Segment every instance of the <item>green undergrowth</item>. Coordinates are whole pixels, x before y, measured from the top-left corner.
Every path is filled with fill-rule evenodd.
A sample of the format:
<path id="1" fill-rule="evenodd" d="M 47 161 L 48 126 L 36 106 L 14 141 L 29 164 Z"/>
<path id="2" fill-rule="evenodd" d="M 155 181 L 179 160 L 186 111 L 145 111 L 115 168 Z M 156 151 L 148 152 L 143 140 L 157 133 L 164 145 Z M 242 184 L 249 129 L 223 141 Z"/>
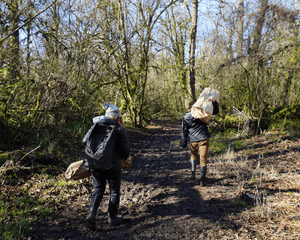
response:
<path id="1" fill-rule="evenodd" d="M 7 160 L 10 158 L 10 154 L 5 152 L 6 153 L 0 153 L 0 165 L 3 165 L 6 161 Z"/>
<path id="2" fill-rule="evenodd" d="M 19 194 L 10 196 L 7 194 L 1 194 L 0 199 L 0 231 L 4 239 L 19 239 L 23 233 L 29 233 L 32 229 L 30 226 L 31 223 L 40 219 L 43 219 L 52 215 L 51 207 L 45 207 L 43 203 L 39 199 L 33 198 L 28 197 L 28 192 L 24 189 L 19 191 Z"/>
<path id="3" fill-rule="evenodd" d="M 281 129 L 283 131 L 287 132 L 291 135 L 295 137 L 300 138 L 300 120 L 298 119 L 283 119 L 279 120 L 274 120 L 270 121 L 268 130 L 272 131 L 277 129 Z"/>
<path id="4" fill-rule="evenodd" d="M 39 143 L 41 147 L 41 149 L 47 151 L 48 153 L 56 155 L 60 153 L 67 153 L 67 151 L 81 146 L 81 142 L 84 136 L 90 127 L 92 123 L 91 124 L 78 122 L 73 122 L 57 127 L 52 127 L 48 129 L 41 135 L 39 139 Z"/>
<path id="5" fill-rule="evenodd" d="M 45 151 L 50 154 L 57 154 L 64 151 L 64 146 L 72 147 L 80 145 L 83 138 L 86 133 L 92 124 L 92 120 L 84 122 L 76 121 L 78 122 L 69 122 L 58 125 L 49 124 L 45 125 L 32 125 L 24 126 L 18 125 L 6 126 L 4 140 L 0 138 L 0 146 L 2 150 L 9 151 L 22 148 L 26 149 L 35 148 L 39 148 L 39 150 Z M 0 155 L 0 162 L 2 158 Z"/>
<path id="6" fill-rule="evenodd" d="M 252 154 L 253 152 L 251 148 L 251 143 L 249 146 L 249 139 L 254 135 L 251 129 L 247 132 L 241 128 L 228 128 L 224 131 L 217 131 L 213 126 L 210 130 L 212 136 L 210 139 L 210 148 L 209 155 L 212 156 L 218 154 L 227 152 L 230 148 L 232 151 L 246 149 L 246 154 Z M 274 140 L 278 140 L 284 135 L 290 134 L 289 135 L 295 138 L 300 138 L 300 120 L 296 119 L 291 120 L 291 119 L 283 119 L 279 120 L 269 120 L 268 124 L 268 128 L 260 132 L 260 134 L 268 133 L 267 139 L 271 138 Z"/>
<path id="7" fill-rule="evenodd" d="M 210 138 L 209 155 L 213 155 L 223 153 L 225 152 L 229 149 L 236 149 L 240 148 L 245 147 L 245 145 L 243 141 L 243 138 L 237 138 L 238 134 L 238 130 L 234 128 L 230 128 L 223 132 L 212 132 L 212 137 Z"/>
<path id="8" fill-rule="evenodd" d="M 8 186 L 2 185 L 0 191 L 1 191 L 0 200 L 0 238 L 7 240 L 24 239 L 24 236 L 28 236 L 32 230 L 32 224 L 48 218 L 49 219 L 53 218 L 55 213 L 53 208 L 62 207 L 65 205 L 66 200 L 77 194 L 78 190 L 74 189 L 78 183 L 72 180 L 65 180 L 62 174 L 51 175 L 46 173 L 46 171 L 42 171 L 42 173 L 32 175 L 28 178 L 19 178 L 16 176 L 5 179 L 4 182 L 16 183 Z"/>

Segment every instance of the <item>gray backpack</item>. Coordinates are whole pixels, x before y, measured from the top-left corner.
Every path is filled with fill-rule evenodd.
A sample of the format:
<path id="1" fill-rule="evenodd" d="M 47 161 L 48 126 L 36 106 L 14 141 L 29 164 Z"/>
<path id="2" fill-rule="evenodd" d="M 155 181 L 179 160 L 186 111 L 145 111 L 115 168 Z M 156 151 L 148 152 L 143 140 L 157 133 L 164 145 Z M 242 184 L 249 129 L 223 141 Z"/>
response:
<path id="1" fill-rule="evenodd" d="M 86 145 L 85 148 L 84 159 L 88 166 L 88 167 L 92 169 L 107 170 L 113 167 L 113 157 L 115 150 L 115 129 L 116 125 L 106 125 L 97 121 L 90 129 L 87 133 L 82 142 Z"/>

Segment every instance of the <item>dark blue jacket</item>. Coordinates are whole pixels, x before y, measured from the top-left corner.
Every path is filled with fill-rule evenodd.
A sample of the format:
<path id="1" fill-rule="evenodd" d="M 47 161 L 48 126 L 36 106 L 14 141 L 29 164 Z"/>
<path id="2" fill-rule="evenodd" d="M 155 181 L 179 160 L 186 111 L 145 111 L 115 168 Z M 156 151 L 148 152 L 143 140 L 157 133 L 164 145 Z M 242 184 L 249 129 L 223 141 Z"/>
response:
<path id="1" fill-rule="evenodd" d="M 197 142 L 205 140 L 211 137 L 206 123 L 205 123 L 199 119 L 195 119 L 192 115 L 190 111 L 187 111 L 184 115 L 182 121 L 182 133 L 180 143 L 180 145 L 184 148 L 186 147 L 188 142 Z M 214 109 L 213 111 L 213 115 L 217 114 L 219 113 L 219 109 L 218 102 L 214 100 L 213 105 Z"/>

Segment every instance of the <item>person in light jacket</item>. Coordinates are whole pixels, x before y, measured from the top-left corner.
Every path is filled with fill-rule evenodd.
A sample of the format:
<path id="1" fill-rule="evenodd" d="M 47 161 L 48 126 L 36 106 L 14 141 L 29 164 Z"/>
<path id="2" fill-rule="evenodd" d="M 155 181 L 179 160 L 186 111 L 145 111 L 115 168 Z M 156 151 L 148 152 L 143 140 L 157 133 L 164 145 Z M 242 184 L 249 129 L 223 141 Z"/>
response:
<path id="1" fill-rule="evenodd" d="M 100 122 L 106 125 L 115 125 L 115 138 L 114 140 L 115 152 L 113 156 L 113 166 L 108 170 L 89 169 L 91 173 L 93 181 L 94 190 L 91 196 L 90 206 L 89 213 L 86 220 L 86 224 L 88 228 L 92 230 L 96 230 L 95 217 L 100 204 L 104 194 L 106 187 L 106 182 L 107 180 L 109 185 L 110 191 L 110 197 L 108 211 L 108 223 L 111 225 L 116 225 L 122 223 L 123 219 L 122 215 L 118 214 L 118 211 L 120 199 L 120 192 L 121 180 L 122 166 L 121 159 L 127 159 L 129 156 L 129 151 L 130 151 L 127 134 L 125 128 L 121 115 L 120 110 L 115 106 L 111 104 L 105 103 L 103 105 L 104 110 L 106 110 L 105 116 L 97 117 L 93 119 L 93 123 Z"/>
<path id="2" fill-rule="evenodd" d="M 191 113 L 191 108 L 194 103 L 193 99 L 190 98 L 185 100 L 185 106 L 187 110 L 182 119 L 182 133 L 181 137 L 180 144 L 183 148 L 187 148 L 187 143 L 189 142 L 191 150 L 191 154 L 190 158 L 192 174 L 191 178 L 195 180 L 195 174 L 198 156 L 198 153 L 200 156 L 200 176 L 201 174 L 200 182 L 200 186 L 205 186 L 206 184 L 207 161 L 207 157 L 209 146 L 209 139 L 211 136 L 206 123 L 205 123 L 199 119 L 194 118 Z M 213 115 L 214 115 L 219 113 L 219 106 L 217 101 L 213 101 Z"/>

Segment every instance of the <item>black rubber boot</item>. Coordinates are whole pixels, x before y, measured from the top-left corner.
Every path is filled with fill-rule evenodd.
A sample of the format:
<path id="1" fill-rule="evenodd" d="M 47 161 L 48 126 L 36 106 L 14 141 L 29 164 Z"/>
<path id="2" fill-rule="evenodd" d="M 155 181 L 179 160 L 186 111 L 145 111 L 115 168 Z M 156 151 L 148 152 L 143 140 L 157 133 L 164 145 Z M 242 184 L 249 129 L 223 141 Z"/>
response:
<path id="1" fill-rule="evenodd" d="M 111 193 L 111 197 L 109 202 L 108 215 L 108 223 L 112 226 L 118 225 L 122 223 L 123 221 L 123 217 L 121 214 L 117 214 L 118 212 L 120 197 L 118 193 Z"/>
<path id="2" fill-rule="evenodd" d="M 115 226 L 120 224 L 123 223 L 123 216 L 121 214 L 113 216 L 110 215 L 112 214 L 108 213 L 108 222 L 111 226 Z"/>
<path id="3" fill-rule="evenodd" d="M 86 224 L 87 228 L 93 231 L 97 230 L 96 229 L 95 220 L 96 219 L 88 216 L 86 220 Z"/>
<path id="4" fill-rule="evenodd" d="M 206 182 L 206 169 L 207 171 L 206 167 L 201 166 L 200 169 L 201 178 L 200 179 L 200 186 L 206 186 L 207 185 Z"/>
<path id="5" fill-rule="evenodd" d="M 191 164 L 191 169 L 192 173 L 191 178 L 192 180 L 195 179 L 195 174 L 197 162 L 197 160 L 190 160 Z"/>
<path id="6" fill-rule="evenodd" d="M 95 219 L 102 197 L 98 195 L 92 195 L 90 205 L 90 211 L 87 217 L 86 221 L 86 225 L 89 229 L 94 231 L 96 230 Z"/>

